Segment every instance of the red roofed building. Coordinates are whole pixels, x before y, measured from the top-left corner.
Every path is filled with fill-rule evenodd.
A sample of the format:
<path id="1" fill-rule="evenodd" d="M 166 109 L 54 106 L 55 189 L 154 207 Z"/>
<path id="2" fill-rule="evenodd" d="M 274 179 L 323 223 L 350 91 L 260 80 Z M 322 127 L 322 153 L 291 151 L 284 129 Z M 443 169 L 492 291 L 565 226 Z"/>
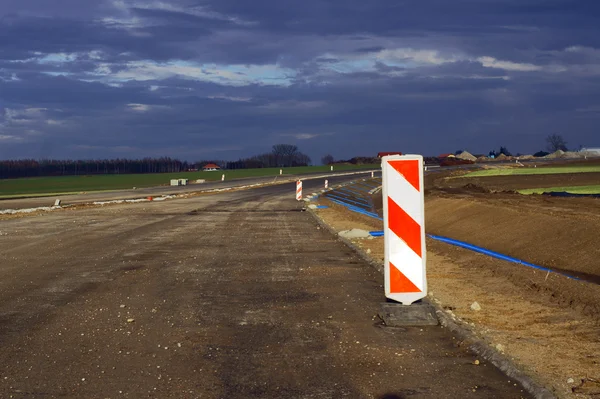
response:
<path id="1" fill-rule="evenodd" d="M 202 169 L 204 171 L 217 171 L 221 169 L 218 165 L 210 163 L 203 166 Z"/>

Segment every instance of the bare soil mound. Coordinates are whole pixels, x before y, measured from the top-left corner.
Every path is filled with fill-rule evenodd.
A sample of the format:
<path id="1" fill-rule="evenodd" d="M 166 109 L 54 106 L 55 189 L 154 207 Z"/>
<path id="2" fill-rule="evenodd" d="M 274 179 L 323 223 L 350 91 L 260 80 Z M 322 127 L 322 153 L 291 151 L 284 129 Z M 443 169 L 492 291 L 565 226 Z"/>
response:
<path id="1" fill-rule="evenodd" d="M 426 224 L 428 233 L 450 237 L 556 270 L 579 273 L 586 278 L 600 282 L 600 247 L 596 239 L 600 234 L 600 201 L 586 198 L 567 198 L 529 197 L 514 195 L 510 196 L 486 197 L 482 196 L 475 198 L 429 197 L 426 202 Z"/>
<path id="2" fill-rule="evenodd" d="M 463 152 L 457 155 L 456 158 L 462 159 L 464 160 L 475 161 L 478 159 L 470 153 L 466 151 L 463 151 Z"/>
<path id="3" fill-rule="evenodd" d="M 588 173 L 557 174 L 539 175 L 492 176 L 486 177 L 480 177 L 458 178 L 444 180 L 439 178 L 436 182 L 437 188 L 450 188 L 465 187 L 465 185 L 471 185 L 483 187 L 489 191 L 511 191 L 523 189 L 536 188 L 578 186 L 595 185 L 600 184 L 600 172 L 592 172 Z"/>

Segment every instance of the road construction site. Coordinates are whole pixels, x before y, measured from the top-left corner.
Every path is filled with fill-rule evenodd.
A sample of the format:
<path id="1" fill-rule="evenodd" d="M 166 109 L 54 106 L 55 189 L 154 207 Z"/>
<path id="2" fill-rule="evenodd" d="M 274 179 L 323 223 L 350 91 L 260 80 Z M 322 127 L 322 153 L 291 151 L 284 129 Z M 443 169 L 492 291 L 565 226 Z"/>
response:
<path id="1" fill-rule="evenodd" d="M 228 190 L 199 193 L 158 202 L 85 204 L 89 199 L 69 199 L 78 206 L 0 219 L 0 397 L 74 397 L 247 398 L 251 397 L 448 398 L 595 397 L 600 352 L 598 330 L 598 286 L 592 282 L 572 280 L 557 273 L 543 273 L 428 239 L 429 298 L 453 325 L 395 328 L 385 326 L 377 316 L 383 296 L 383 278 L 378 268 L 384 255 L 382 237 L 339 239 L 338 232 L 356 229 L 367 231 L 382 230 L 376 177 L 351 175 L 327 178 L 338 199 L 323 195 L 324 178 L 303 181 L 305 193 L 315 199 L 307 203 L 294 200 L 294 183 L 232 184 Z M 600 210 L 594 199 L 577 199 L 579 205 L 565 205 L 564 199 L 496 193 L 477 185 L 447 183 L 457 172 L 437 171 L 426 176 L 426 231 L 468 241 L 580 276 L 597 276 L 592 259 L 597 249 L 590 240 L 581 242 L 568 237 L 593 227 Z M 547 239 L 555 237 L 559 225 L 569 230 L 545 248 L 532 235 L 547 232 Z M 568 240 L 583 256 L 575 261 L 557 247 L 568 248 Z M 340 203 L 355 198 L 354 209 Z M 483 345 L 501 356 L 490 355 Z"/>
<path id="2" fill-rule="evenodd" d="M 218 398 L 345 397 L 530 398 L 522 386 L 467 349 L 451 331 L 437 326 L 418 328 L 387 328 L 376 316 L 383 297 L 381 273 L 320 225 L 293 196 L 295 183 L 213 193 L 163 201 L 82 207 L 0 220 L 0 397 L 27 398 L 41 397 L 82 398 L 97 397 Z M 304 180 L 305 191 L 318 191 L 324 180 Z M 331 185 L 353 180 L 356 176 L 328 177 Z"/>

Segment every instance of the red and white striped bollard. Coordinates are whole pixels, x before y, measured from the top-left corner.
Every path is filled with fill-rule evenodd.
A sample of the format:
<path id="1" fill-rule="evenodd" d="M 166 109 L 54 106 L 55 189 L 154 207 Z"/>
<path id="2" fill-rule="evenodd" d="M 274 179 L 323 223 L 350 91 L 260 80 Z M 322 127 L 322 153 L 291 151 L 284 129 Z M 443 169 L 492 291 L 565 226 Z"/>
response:
<path id="1" fill-rule="evenodd" d="M 385 260 L 384 266 L 385 282 L 385 294 L 387 298 L 409 305 L 427 295 L 424 214 L 423 158 L 419 155 L 407 155 L 401 156 L 395 155 L 382 157 L 382 175 L 384 219 L 384 238 Z"/>
<path id="2" fill-rule="evenodd" d="M 298 201 L 302 200 L 302 181 L 300 180 L 298 180 L 296 184 L 296 198 Z"/>

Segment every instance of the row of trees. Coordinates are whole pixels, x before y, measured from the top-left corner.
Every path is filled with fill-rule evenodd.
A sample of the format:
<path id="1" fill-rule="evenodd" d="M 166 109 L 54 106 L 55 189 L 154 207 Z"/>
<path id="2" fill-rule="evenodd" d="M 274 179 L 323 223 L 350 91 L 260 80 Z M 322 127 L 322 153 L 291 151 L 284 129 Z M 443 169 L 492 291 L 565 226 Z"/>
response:
<path id="1" fill-rule="evenodd" d="M 298 147 L 296 145 L 286 144 L 273 145 L 271 152 L 260 154 L 247 158 L 232 162 L 227 162 L 225 166 L 228 169 L 264 168 L 271 167 L 284 167 L 307 166 L 311 164 L 311 160 L 309 156 L 299 151 Z"/>
<path id="2" fill-rule="evenodd" d="M 297 145 L 283 144 L 274 145 L 271 152 L 232 162 L 221 160 L 205 160 L 191 163 L 167 157 L 157 158 L 131 159 L 81 160 L 32 160 L 34 159 L 0 161 L 0 179 L 11 178 L 53 176 L 116 174 L 169 173 L 181 172 L 200 169 L 208 163 L 214 163 L 225 169 L 234 169 L 303 166 L 311 165 L 311 158 L 299 151 Z"/>
<path id="3" fill-rule="evenodd" d="M 165 157 L 160 158 L 128 159 L 82 160 L 34 160 L 30 159 L 22 160 L 12 160 L 0 161 L 0 178 L 10 178 L 52 176 L 85 175 L 114 174 L 168 173 L 185 171 L 194 167 L 187 162 Z"/>

